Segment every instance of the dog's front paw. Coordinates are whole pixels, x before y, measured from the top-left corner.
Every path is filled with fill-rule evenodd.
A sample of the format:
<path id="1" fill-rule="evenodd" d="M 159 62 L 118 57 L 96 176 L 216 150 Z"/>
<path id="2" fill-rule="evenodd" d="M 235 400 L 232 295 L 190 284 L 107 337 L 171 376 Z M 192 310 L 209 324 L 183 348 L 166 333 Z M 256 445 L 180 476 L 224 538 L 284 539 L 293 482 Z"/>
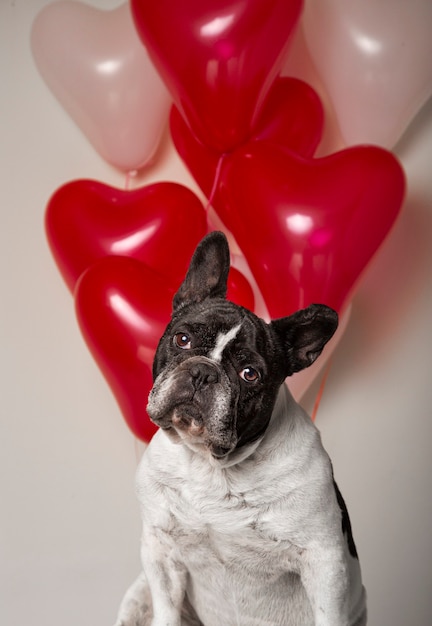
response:
<path id="1" fill-rule="evenodd" d="M 114 626 L 150 626 L 152 623 L 152 612 L 151 607 L 147 605 L 141 606 L 131 602 L 132 603 L 123 608 L 116 621 Z"/>
<path id="2" fill-rule="evenodd" d="M 145 578 L 142 574 L 130 588 L 126 594 L 123 600 L 114 626 L 151 626 L 153 614 L 150 592 Z"/>

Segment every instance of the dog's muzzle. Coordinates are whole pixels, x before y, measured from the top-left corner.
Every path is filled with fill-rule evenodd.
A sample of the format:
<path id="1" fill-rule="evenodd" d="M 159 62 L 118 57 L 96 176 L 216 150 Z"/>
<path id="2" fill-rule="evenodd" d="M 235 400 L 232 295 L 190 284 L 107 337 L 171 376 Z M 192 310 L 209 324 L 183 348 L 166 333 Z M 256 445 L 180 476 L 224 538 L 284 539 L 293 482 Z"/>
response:
<path id="1" fill-rule="evenodd" d="M 218 364 L 203 356 L 187 358 L 169 371 L 158 376 L 151 392 L 147 409 L 151 419 L 171 436 L 175 433 L 184 443 L 205 445 L 214 457 L 221 458 L 225 456 L 235 447 L 237 440 L 232 402 L 232 391 L 228 376 Z"/>

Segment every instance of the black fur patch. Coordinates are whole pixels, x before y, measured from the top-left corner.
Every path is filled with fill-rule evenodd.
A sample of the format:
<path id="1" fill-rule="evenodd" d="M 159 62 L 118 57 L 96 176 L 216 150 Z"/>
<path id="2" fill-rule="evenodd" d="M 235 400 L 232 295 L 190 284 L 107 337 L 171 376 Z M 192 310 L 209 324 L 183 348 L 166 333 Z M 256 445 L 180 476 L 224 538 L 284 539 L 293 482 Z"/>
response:
<path id="1" fill-rule="evenodd" d="M 342 532 L 346 537 L 350 553 L 353 557 L 358 559 L 358 555 L 355 543 L 353 537 L 351 524 L 347 508 L 345 502 L 341 493 L 335 481 L 333 480 L 337 501 L 339 505 L 341 511 L 342 517 Z"/>

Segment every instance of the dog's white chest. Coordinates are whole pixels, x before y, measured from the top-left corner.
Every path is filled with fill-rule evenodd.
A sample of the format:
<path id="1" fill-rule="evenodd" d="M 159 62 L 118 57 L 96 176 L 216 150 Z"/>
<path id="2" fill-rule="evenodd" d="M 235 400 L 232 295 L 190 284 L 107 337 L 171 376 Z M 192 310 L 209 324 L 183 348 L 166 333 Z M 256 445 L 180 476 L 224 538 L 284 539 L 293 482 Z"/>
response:
<path id="1" fill-rule="evenodd" d="M 341 512 L 336 501 L 330 461 L 322 446 L 318 432 L 299 407 L 291 407 L 288 421 L 285 404 L 290 400 L 282 394 L 264 439 L 251 454 L 234 465 L 219 463 L 192 451 L 182 444 L 175 444 L 162 432 L 157 433 L 145 453 L 137 475 L 137 492 L 142 506 L 144 546 L 143 563 L 150 556 L 157 572 L 169 563 L 181 563 L 187 570 L 186 594 L 202 622 L 209 626 L 246 624 L 254 625 L 314 626 L 314 617 L 309 597 L 305 590 L 302 569 L 312 549 L 326 544 L 336 555 L 327 560 L 328 575 L 342 581 L 337 571 L 343 561 L 348 564 L 343 576 L 348 579 L 350 624 L 365 624 L 358 619 L 364 610 L 364 594 L 357 560 L 350 558 L 345 540 L 341 533 Z M 323 624 L 343 624 L 330 616 Z"/>
<path id="2" fill-rule="evenodd" d="M 257 485 L 255 489 L 248 486 L 242 492 L 240 482 L 236 487 L 228 485 L 222 472 L 210 472 L 191 481 L 177 477 L 175 483 L 164 488 L 163 502 L 164 514 L 160 516 L 154 511 L 156 524 L 163 523 L 176 545 L 179 557 L 188 569 L 188 594 L 199 615 L 206 615 L 206 622 L 209 626 L 235 623 L 233 616 L 233 607 L 243 607 L 239 623 L 267 623 L 259 620 L 261 599 L 275 597 L 274 607 L 275 615 L 267 615 L 270 623 L 283 623 L 289 626 L 288 617 L 276 598 L 286 597 L 288 588 L 297 598 L 301 596 L 304 606 L 309 606 L 297 576 L 293 575 L 297 568 L 298 548 L 287 540 L 281 541 L 273 536 L 278 532 L 262 504 L 263 490 Z M 144 510 L 148 511 L 151 496 L 148 491 Z M 286 570 L 291 570 L 293 574 L 288 575 Z M 309 623 L 305 617 L 305 626 Z"/>
<path id="3" fill-rule="evenodd" d="M 297 556 L 297 548 L 286 537 L 283 541 L 277 539 L 278 529 L 278 522 L 270 512 L 274 505 L 269 492 L 263 507 L 263 490 L 258 486 L 252 489 L 248 488 L 243 491 L 236 486 L 224 484 L 224 476 L 207 476 L 208 480 L 194 480 L 192 484 L 187 483 L 177 491 L 168 490 L 166 504 L 171 514 L 170 521 L 170 532 L 189 570 L 199 576 L 202 569 L 208 573 L 210 567 L 235 569 L 235 562 L 240 565 L 245 575 L 249 570 L 255 575 L 257 566 L 273 578 L 278 575 L 278 555 L 282 556 L 280 570 L 285 570 L 289 558 L 294 570 Z"/>
<path id="4" fill-rule="evenodd" d="M 209 466 L 207 460 L 189 452 L 181 446 L 171 444 L 161 432 L 148 451 L 138 477 L 139 496 L 143 506 L 143 514 L 147 520 L 167 533 L 174 542 L 180 559 L 186 566 L 189 573 L 188 594 L 199 614 L 206 614 L 206 625 L 233 624 L 232 608 L 242 606 L 244 623 L 256 624 L 291 624 L 287 607 L 297 606 L 296 614 L 302 616 L 304 626 L 312 624 L 309 604 L 298 575 L 303 543 L 310 532 L 314 532 L 314 521 L 307 510 L 302 510 L 296 491 L 304 479 L 302 463 L 293 462 L 292 466 L 300 466 L 292 472 L 286 459 L 251 459 L 225 470 Z M 302 522 L 302 517 L 310 517 L 307 530 Z M 290 496 L 296 500 L 290 511 Z M 319 461 L 325 463 L 325 458 L 318 456 Z"/>

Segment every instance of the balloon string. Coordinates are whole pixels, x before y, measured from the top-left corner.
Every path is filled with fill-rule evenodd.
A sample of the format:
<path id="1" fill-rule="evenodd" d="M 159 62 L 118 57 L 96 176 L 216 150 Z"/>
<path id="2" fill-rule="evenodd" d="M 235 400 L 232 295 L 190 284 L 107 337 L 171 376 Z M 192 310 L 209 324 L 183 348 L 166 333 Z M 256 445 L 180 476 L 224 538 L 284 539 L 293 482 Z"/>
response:
<path id="1" fill-rule="evenodd" d="M 317 395 L 315 401 L 311 416 L 312 421 L 315 422 L 320 404 L 324 390 L 330 370 L 331 366 L 331 360 L 329 360 L 324 373 Z"/>
<path id="2" fill-rule="evenodd" d="M 222 165 L 223 160 L 226 155 L 224 153 L 220 155 L 216 169 L 212 188 L 205 208 L 206 212 L 210 209 L 218 186 Z"/>

